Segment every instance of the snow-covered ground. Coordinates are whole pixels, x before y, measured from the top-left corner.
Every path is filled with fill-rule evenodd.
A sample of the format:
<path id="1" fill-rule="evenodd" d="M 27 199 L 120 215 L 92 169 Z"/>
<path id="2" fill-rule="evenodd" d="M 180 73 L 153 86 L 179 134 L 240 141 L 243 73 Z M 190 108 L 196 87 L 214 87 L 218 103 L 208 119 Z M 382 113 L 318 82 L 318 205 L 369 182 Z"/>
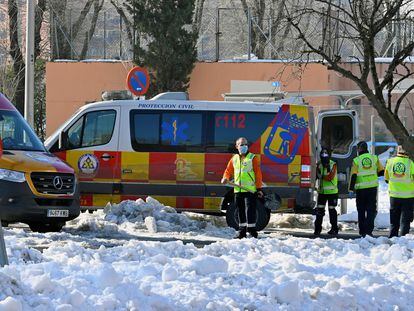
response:
<path id="1" fill-rule="evenodd" d="M 150 198 L 145 201 L 127 201 L 93 214 L 84 214 L 67 225 L 61 233 L 38 234 L 19 228 L 5 228 L 5 238 L 10 265 L 0 269 L 0 310 L 228 310 L 410 310 L 414 308 L 414 258 L 413 254 L 414 236 L 389 239 L 384 237 L 349 240 L 333 239 L 329 240 L 297 238 L 276 233 L 256 239 L 232 240 L 235 230 L 227 228 L 223 218 L 186 213 L 180 214 Z M 312 229 L 312 216 L 272 215 L 270 227 L 298 227 L 308 231 Z M 386 219 L 388 207 L 386 188 L 382 183 L 379 198 L 379 213 Z M 140 241 L 142 237 L 160 239 L 180 239 L 184 241 Z M 191 240 L 215 242 L 202 248 Z M 352 221 L 353 213 L 342 217 Z M 386 226 L 386 222 L 381 220 L 379 226 Z"/>

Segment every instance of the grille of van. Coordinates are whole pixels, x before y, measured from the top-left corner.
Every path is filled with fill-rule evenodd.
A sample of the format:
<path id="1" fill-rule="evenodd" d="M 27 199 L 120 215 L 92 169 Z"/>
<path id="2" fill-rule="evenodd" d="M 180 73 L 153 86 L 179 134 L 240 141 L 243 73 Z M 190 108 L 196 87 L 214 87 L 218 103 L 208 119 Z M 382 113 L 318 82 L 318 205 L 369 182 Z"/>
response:
<path id="1" fill-rule="evenodd" d="M 31 179 L 34 186 L 39 193 L 46 194 L 71 195 L 74 193 L 75 181 L 75 177 L 73 174 L 59 173 L 41 173 L 35 172 L 37 173 L 31 173 Z"/>

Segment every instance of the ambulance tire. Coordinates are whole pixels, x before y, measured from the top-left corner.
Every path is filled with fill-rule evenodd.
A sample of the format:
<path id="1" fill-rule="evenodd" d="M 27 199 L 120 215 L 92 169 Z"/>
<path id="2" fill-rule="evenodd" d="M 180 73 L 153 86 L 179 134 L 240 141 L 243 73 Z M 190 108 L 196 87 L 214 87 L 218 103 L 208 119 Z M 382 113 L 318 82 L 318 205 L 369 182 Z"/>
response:
<path id="1" fill-rule="evenodd" d="M 31 230 L 34 232 L 44 233 L 49 232 L 60 232 L 61 230 L 65 224 L 64 222 L 60 222 L 56 223 L 51 223 L 47 224 L 43 223 L 30 223 L 28 224 Z"/>
<path id="2" fill-rule="evenodd" d="M 264 230 L 270 220 L 271 211 L 265 207 L 261 201 L 257 199 L 256 208 L 257 215 L 256 222 L 256 230 L 259 231 Z M 226 219 L 227 225 L 237 230 L 239 229 L 239 223 L 238 210 L 233 201 L 227 202 Z"/>

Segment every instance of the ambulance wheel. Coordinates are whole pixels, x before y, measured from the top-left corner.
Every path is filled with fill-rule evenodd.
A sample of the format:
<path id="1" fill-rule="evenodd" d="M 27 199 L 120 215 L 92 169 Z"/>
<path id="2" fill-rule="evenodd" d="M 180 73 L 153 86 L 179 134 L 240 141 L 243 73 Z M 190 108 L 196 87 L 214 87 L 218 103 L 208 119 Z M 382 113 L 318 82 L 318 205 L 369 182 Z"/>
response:
<path id="1" fill-rule="evenodd" d="M 256 205 L 256 230 L 259 231 L 263 230 L 269 222 L 270 218 L 270 210 L 265 208 L 264 204 L 259 200 L 257 200 Z M 226 219 L 227 225 L 237 230 L 239 229 L 239 223 L 238 208 L 236 207 L 234 202 L 228 202 L 227 204 Z"/>
<path id="2" fill-rule="evenodd" d="M 57 222 L 59 223 L 51 223 L 47 224 L 43 223 L 30 223 L 28 224 L 31 230 L 34 232 L 44 233 L 49 232 L 60 232 L 62 228 L 65 224 L 63 221 L 63 223 Z"/>

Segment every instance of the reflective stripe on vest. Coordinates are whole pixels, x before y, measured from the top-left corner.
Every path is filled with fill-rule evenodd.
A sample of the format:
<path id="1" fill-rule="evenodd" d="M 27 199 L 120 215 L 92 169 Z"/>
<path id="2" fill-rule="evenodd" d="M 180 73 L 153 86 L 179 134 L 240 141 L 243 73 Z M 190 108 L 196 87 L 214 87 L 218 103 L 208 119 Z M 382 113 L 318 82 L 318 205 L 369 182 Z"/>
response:
<path id="1" fill-rule="evenodd" d="M 330 181 L 324 180 L 323 177 L 329 175 L 329 174 L 326 168 L 322 166 L 322 175 L 320 183 L 320 188 L 318 192 L 321 194 L 337 194 L 338 192 L 338 186 L 337 172 L 335 172 L 335 174 L 334 178 Z M 332 171 L 334 164 L 335 166 L 335 161 L 330 160 L 329 167 L 330 165 L 330 171 Z"/>
<path id="2" fill-rule="evenodd" d="M 389 178 L 389 196 L 397 198 L 414 198 L 414 181 L 412 178 L 412 174 L 414 170 L 414 162 L 407 157 L 396 156 L 396 157 L 389 159 L 387 165 L 387 170 Z"/>
<path id="3" fill-rule="evenodd" d="M 241 161 L 241 157 L 238 155 L 234 155 L 232 160 L 234 169 L 234 180 L 235 184 L 242 186 L 247 189 L 253 192 L 256 192 L 255 180 L 255 176 L 253 168 L 253 159 L 255 155 L 251 153 L 248 153 L 245 158 Z M 233 192 L 247 192 L 246 190 L 236 187 L 235 187 Z"/>
<path id="4" fill-rule="evenodd" d="M 354 159 L 354 163 L 357 165 L 358 171 L 355 185 L 355 189 L 362 189 L 378 187 L 377 166 L 378 158 L 376 155 L 372 155 L 368 153 L 366 153 L 359 156 Z"/>

